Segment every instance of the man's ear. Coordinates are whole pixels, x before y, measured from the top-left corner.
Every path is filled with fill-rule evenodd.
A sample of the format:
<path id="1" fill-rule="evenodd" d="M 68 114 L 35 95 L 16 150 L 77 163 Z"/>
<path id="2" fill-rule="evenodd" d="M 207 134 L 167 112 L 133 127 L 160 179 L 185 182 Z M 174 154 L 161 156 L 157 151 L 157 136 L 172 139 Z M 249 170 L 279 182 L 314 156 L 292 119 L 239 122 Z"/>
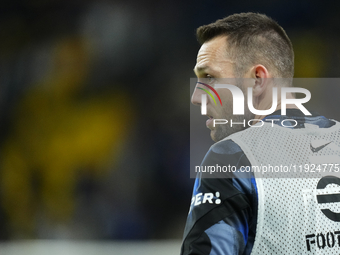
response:
<path id="1" fill-rule="evenodd" d="M 253 96 L 257 97 L 261 95 L 265 90 L 268 84 L 269 73 L 266 67 L 262 65 L 257 65 L 253 67 L 251 71 L 251 76 L 255 81 L 255 83 L 253 87 Z"/>

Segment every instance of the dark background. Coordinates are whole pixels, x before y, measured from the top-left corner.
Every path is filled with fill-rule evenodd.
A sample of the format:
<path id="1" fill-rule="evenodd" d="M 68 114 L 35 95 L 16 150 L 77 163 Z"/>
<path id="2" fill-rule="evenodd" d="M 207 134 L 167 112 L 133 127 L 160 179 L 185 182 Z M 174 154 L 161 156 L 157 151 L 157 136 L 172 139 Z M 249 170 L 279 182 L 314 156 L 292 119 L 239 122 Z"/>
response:
<path id="1" fill-rule="evenodd" d="M 0 240 L 37 239 L 96 239 L 117 240 L 166 239 L 181 238 L 190 202 L 193 179 L 189 179 L 189 85 L 199 46 L 195 38 L 195 28 L 234 13 L 251 11 L 265 13 L 279 22 L 293 42 L 296 60 L 296 77 L 339 77 L 340 71 L 339 33 L 340 29 L 340 9 L 336 1 L 295 1 L 291 0 L 271 1 L 267 0 L 253 1 L 146 1 L 128 0 L 120 1 L 68 0 L 48 1 L 38 0 L 24 1 L 1 1 L 0 10 L 0 180 Z M 339 91 L 334 85 L 332 91 L 322 89 L 316 85 L 310 85 L 311 93 L 327 99 L 334 110 L 333 115 L 337 114 Z"/>

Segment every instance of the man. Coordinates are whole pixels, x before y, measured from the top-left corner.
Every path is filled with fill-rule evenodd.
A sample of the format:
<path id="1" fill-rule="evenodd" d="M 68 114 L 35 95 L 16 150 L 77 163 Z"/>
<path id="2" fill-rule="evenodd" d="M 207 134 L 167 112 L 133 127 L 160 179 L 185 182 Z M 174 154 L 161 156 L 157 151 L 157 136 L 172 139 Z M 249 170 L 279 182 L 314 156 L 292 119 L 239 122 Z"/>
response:
<path id="1" fill-rule="evenodd" d="M 302 166 L 323 165 L 326 173 L 333 172 L 329 169 L 337 164 L 338 171 L 340 160 L 340 130 L 338 122 L 304 111 L 304 107 L 298 104 L 288 104 L 286 114 L 281 114 L 281 96 L 274 100 L 273 94 L 274 88 L 291 87 L 294 70 L 294 55 L 291 42 L 283 29 L 273 20 L 265 15 L 253 13 L 242 13 L 232 15 L 197 29 L 197 38 L 202 45 L 198 53 L 195 71 L 198 81 L 192 97 L 192 103 L 199 106 L 205 103 L 202 99 L 208 88 L 215 89 L 221 100 L 221 104 L 215 104 L 212 97 L 206 97 L 207 126 L 211 131 L 211 137 L 216 143 L 210 149 L 203 160 L 201 167 L 214 166 L 231 166 L 238 170 L 221 175 L 210 176 L 206 173 L 200 172 L 196 178 L 191 205 L 184 233 L 181 254 L 219 255 L 234 254 L 340 254 L 340 218 L 339 193 L 340 179 L 332 174 L 306 176 L 306 171 L 302 171 Z M 231 90 L 218 88 L 217 84 L 233 84 L 246 95 L 249 88 L 253 109 L 245 107 L 244 115 L 233 115 L 233 103 Z M 269 168 L 281 167 L 281 174 L 246 171 L 261 166 Z M 220 119 L 233 121 L 235 125 L 217 125 Z M 286 98 L 296 100 L 291 93 L 286 93 Z M 245 123 L 253 123 L 253 127 L 248 127 Z M 282 169 L 287 170 L 284 174 Z"/>

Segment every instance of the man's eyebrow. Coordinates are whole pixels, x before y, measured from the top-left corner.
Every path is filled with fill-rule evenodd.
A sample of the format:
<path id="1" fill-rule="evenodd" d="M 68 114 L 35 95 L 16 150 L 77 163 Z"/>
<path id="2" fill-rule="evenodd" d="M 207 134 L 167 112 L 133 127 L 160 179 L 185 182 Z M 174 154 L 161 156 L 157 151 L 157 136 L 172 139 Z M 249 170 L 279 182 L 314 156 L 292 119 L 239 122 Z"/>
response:
<path id="1" fill-rule="evenodd" d="M 195 66 L 193 70 L 195 73 L 197 73 L 195 72 L 200 73 L 205 71 L 210 68 L 207 66 Z"/>

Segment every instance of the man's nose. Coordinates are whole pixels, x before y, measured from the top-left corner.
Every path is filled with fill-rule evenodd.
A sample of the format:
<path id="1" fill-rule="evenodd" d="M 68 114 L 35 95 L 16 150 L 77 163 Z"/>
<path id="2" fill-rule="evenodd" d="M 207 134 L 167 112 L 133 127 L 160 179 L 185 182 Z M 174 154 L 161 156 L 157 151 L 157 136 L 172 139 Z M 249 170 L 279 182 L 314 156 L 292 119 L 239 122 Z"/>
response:
<path id="1" fill-rule="evenodd" d="M 198 85 L 197 84 L 192 95 L 191 99 L 191 103 L 195 105 L 200 106 L 202 102 L 201 103 L 202 95 L 205 92 L 202 90 L 197 88 Z"/>

